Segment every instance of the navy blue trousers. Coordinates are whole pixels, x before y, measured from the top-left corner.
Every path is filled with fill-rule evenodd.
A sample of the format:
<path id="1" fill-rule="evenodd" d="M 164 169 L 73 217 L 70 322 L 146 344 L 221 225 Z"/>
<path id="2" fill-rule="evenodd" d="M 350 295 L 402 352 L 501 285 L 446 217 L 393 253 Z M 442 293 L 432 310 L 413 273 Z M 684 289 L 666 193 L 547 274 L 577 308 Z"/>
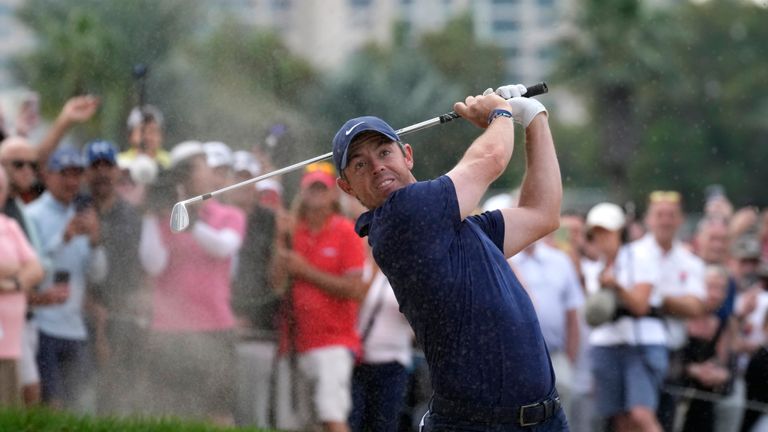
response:
<path id="1" fill-rule="evenodd" d="M 356 366 L 353 374 L 352 391 L 353 406 L 349 421 L 351 432 L 397 432 L 399 423 L 400 415 L 404 402 L 408 373 L 403 365 L 397 362 L 379 364 L 362 364 Z"/>

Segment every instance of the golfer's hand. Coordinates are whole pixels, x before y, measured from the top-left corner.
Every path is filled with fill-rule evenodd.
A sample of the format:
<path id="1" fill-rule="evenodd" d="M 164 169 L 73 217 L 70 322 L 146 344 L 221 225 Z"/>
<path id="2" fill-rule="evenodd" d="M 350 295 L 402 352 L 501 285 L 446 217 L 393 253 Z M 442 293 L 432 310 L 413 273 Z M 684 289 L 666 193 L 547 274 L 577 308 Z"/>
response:
<path id="1" fill-rule="evenodd" d="M 495 93 L 506 100 L 509 105 L 509 108 L 515 121 L 527 128 L 531 121 L 540 113 L 547 114 L 546 108 L 538 100 L 531 98 L 526 98 L 522 97 L 527 91 L 526 87 L 521 84 L 514 84 L 500 87 L 496 89 Z"/>
<path id="2" fill-rule="evenodd" d="M 462 117 L 479 127 L 484 129 L 488 127 L 488 117 L 492 110 L 497 109 L 508 109 L 507 103 L 499 96 L 493 93 L 467 97 L 464 102 L 458 102 L 454 104 L 454 111 Z"/>

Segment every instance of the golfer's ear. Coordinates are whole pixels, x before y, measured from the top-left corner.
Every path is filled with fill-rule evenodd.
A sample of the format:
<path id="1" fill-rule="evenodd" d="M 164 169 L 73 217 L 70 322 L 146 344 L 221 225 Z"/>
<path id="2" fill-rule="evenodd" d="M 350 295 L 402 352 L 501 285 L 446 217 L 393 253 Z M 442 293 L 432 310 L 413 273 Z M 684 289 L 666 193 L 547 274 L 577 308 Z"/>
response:
<path id="1" fill-rule="evenodd" d="M 353 193 L 352 189 L 349 183 L 344 179 L 340 177 L 339 176 L 336 180 L 338 186 L 341 190 L 350 195 L 354 196 Z"/>
<path id="2" fill-rule="evenodd" d="M 413 167 L 414 165 L 413 150 L 409 143 L 404 143 L 403 146 L 404 158 L 405 156 L 407 166 L 410 171 Z"/>

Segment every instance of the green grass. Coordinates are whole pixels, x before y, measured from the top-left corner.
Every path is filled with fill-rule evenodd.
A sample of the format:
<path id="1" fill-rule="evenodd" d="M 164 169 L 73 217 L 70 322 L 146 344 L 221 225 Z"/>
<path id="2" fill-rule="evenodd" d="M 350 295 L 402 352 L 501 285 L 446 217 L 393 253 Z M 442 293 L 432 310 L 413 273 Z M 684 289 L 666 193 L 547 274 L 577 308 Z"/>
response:
<path id="1" fill-rule="evenodd" d="M 0 414 L 0 432 L 111 432 L 115 431 L 136 432 L 255 432 L 269 432 L 268 430 L 253 428 L 233 428 L 221 427 L 199 422 L 190 422 L 172 418 L 163 419 L 134 417 L 128 418 L 108 418 L 84 416 L 61 412 L 56 412 L 44 409 L 18 410 L 1 409 Z"/>

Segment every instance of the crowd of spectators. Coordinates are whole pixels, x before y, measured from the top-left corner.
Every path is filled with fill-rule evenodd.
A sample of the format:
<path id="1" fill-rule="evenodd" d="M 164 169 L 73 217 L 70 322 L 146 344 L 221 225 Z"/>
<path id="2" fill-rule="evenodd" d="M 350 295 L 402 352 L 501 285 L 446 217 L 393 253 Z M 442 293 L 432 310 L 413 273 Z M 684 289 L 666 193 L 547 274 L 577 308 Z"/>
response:
<path id="1" fill-rule="evenodd" d="M 73 146 L 61 144 L 70 128 L 95 116 L 100 100 L 84 95 L 67 102 L 40 142 L 30 143 L 27 126 L 5 134 L 0 148 L 0 406 L 37 406 L 109 415 L 172 415 L 224 424 L 235 424 L 235 394 L 237 362 L 236 345 L 246 338 L 272 339 L 278 348 L 268 389 L 272 406 L 262 424 L 287 429 L 319 428 L 329 431 L 382 431 L 411 430 L 419 412 L 405 414 L 406 406 L 426 408 L 405 395 L 418 374 L 419 350 L 389 284 L 372 259 L 366 242 L 354 233 L 353 224 L 362 207 L 339 194 L 333 165 L 319 162 L 304 169 L 296 196 L 290 201 L 276 178 L 189 206 L 190 228 L 173 234 L 168 223 L 173 203 L 271 171 L 270 159 L 257 149 L 235 151 L 222 142 L 187 141 L 167 147 L 163 141 L 163 114 L 153 106 L 136 107 L 127 118 L 126 150 L 104 139 Z M 601 202 L 584 213 L 564 211 L 559 230 L 516 255 L 509 262 L 533 301 L 552 360 L 558 391 L 573 431 L 750 431 L 766 412 L 768 368 L 768 212 L 749 207 L 735 210 L 722 189 L 714 188 L 701 207 L 672 190 L 649 193 L 643 219 L 635 219 L 616 203 Z M 482 211 L 513 203 L 514 193 L 489 199 Z M 685 217 L 684 208 L 698 216 Z"/>

